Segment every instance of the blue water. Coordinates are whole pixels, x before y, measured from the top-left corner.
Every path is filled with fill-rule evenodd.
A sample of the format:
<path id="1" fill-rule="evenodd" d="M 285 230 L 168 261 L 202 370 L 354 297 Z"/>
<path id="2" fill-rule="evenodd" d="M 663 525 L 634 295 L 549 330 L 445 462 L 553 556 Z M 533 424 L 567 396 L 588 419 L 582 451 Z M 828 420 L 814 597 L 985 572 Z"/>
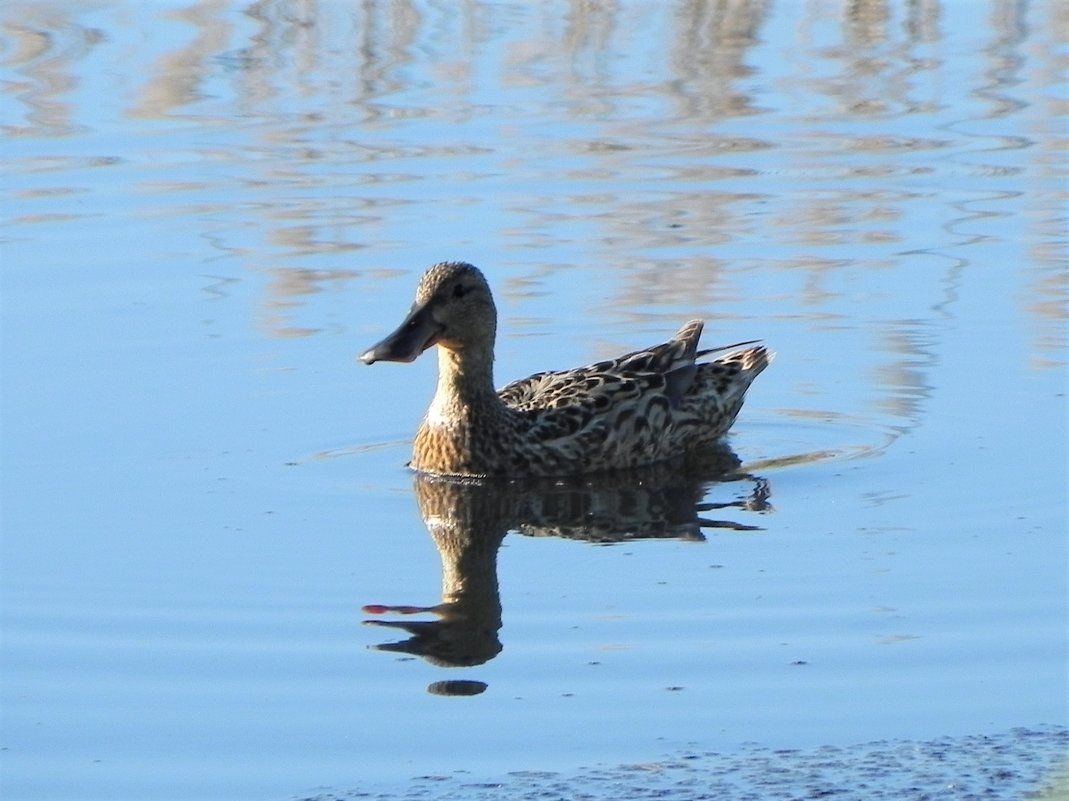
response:
<path id="1" fill-rule="evenodd" d="M 610 6 L 497 3 L 25 3 L 0 8 L 4 209 L 0 259 L 0 791 L 9 799 L 283 798 L 375 783 L 400 788 L 417 775 L 487 775 L 651 760 L 689 748 L 745 756 L 745 742 L 778 749 L 959 738 L 1067 723 L 1066 267 L 1062 7 L 1059 3 L 626 3 Z M 729 443 L 742 466 L 724 481 L 701 486 L 706 518 L 736 526 L 604 546 L 562 537 L 508 533 L 496 558 L 500 654 L 479 665 L 452 668 L 375 647 L 407 636 L 363 621 L 426 619 L 361 611 L 368 604 L 434 606 L 442 600 L 443 559 L 422 520 L 406 463 L 412 436 L 433 390 L 435 360 L 364 367 L 352 359 L 401 320 L 423 268 L 447 257 L 471 260 L 487 272 L 500 308 L 497 381 L 592 361 L 661 340 L 688 318 L 705 317 L 708 344 L 762 337 L 778 356 L 754 386 Z M 454 678 L 485 684 L 480 695 L 447 698 L 427 690 Z"/>

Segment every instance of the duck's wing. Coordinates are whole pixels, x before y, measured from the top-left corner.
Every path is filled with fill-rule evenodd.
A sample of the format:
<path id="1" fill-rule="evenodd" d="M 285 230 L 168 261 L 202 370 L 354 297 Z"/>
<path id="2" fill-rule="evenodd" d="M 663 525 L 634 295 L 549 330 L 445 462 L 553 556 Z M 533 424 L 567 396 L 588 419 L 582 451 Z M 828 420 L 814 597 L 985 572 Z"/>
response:
<path id="1" fill-rule="evenodd" d="M 600 361 L 584 367 L 561 373 L 584 372 L 589 371 L 603 374 L 652 373 L 669 374 L 692 365 L 699 359 L 708 355 L 756 344 L 758 340 L 745 341 L 699 350 L 698 345 L 705 323 L 698 318 L 685 323 L 668 341 L 630 352 L 616 358 Z"/>
<path id="2" fill-rule="evenodd" d="M 511 383 L 497 393 L 504 403 L 518 411 L 591 403 L 596 407 L 603 402 L 608 409 L 610 397 L 633 391 L 628 381 L 638 381 L 637 392 L 669 389 L 672 396 L 681 396 L 689 382 L 687 369 L 693 366 L 696 357 L 713 351 L 696 351 L 704 323 L 700 320 L 692 320 L 685 324 L 669 341 L 586 366 L 562 371 L 539 373 Z M 673 377 L 661 387 L 656 375 Z"/>
<path id="3" fill-rule="evenodd" d="M 679 438 L 687 433 L 677 423 L 672 399 L 674 374 L 644 373 L 606 373 L 589 376 L 597 385 L 574 396 L 564 392 L 557 400 L 559 406 L 530 413 L 536 435 L 547 449 L 567 454 L 568 463 L 583 463 L 588 470 L 614 469 L 637 466 L 667 458 L 680 450 Z"/>
<path id="4" fill-rule="evenodd" d="M 634 351 L 613 359 L 603 361 L 590 365 L 590 369 L 605 373 L 620 372 L 643 372 L 666 373 L 693 363 L 698 354 L 697 347 L 704 324 L 702 320 L 695 319 L 686 323 L 669 341 Z"/>
<path id="5" fill-rule="evenodd" d="M 693 320 L 668 342 L 573 370 L 540 373 L 511 383 L 499 392 L 500 399 L 516 414 L 513 418 L 522 429 L 519 435 L 541 454 L 540 458 L 557 460 L 564 467 L 581 463 L 587 468 L 631 466 L 661 459 L 685 449 L 685 442 L 708 427 L 705 416 L 726 417 L 717 398 L 711 403 L 695 396 L 733 384 L 742 363 L 736 363 L 741 357 L 731 353 L 711 364 L 695 364 L 695 358 L 715 351 L 734 348 L 746 343 L 698 352 L 696 346 L 702 323 Z"/>
<path id="6" fill-rule="evenodd" d="M 600 364 L 564 371 L 539 373 L 511 383 L 498 392 L 499 398 L 514 411 L 543 413 L 554 410 L 572 409 L 591 414 L 604 413 L 623 402 L 633 401 L 647 395 L 664 394 L 668 387 L 668 381 L 664 374 L 623 370 L 603 370 Z"/>
<path id="7" fill-rule="evenodd" d="M 674 374 L 618 372 L 602 373 L 592 367 L 557 373 L 545 373 L 511 384 L 502 391 L 501 397 L 517 414 L 515 419 L 522 421 L 524 437 L 544 448 L 557 449 L 574 459 L 583 458 L 596 461 L 623 447 L 639 449 L 659 448 L 657 439 L 666 440 L 670 427 Z"/>

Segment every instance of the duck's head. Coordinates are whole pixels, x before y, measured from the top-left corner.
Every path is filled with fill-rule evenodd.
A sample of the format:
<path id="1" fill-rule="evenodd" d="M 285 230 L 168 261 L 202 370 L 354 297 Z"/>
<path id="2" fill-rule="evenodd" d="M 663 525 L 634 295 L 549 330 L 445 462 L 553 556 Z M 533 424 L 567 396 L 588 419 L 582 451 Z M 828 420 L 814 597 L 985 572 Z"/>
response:
<path id="1" fill-rule="evenodd" d="M 360 360 L 369 365 L 377 361 L 412 362 L 426 349 L 436 344 L 455 352 L 492 352 L 496 329 L 496 311 L 489 287 L 483 274 L 471 264 L 460 262 L 442 262 L 429 268 L 418 285 L 415 302 L 409 314 L 397 329 L 360 356 Z"/>

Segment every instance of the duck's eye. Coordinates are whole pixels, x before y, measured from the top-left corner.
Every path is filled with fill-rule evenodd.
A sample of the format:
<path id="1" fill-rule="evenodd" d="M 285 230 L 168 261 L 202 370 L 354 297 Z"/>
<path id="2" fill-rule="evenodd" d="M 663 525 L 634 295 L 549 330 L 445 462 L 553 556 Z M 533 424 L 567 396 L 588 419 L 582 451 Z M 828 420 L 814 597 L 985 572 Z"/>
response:
<path id="1" fill-rule="evenodd" d="M 467 293 L 468 289 L 465 285 L 461 284 L 456 284 L 453 291 L 453 296 L 456 298 L 461 298 Z"/>

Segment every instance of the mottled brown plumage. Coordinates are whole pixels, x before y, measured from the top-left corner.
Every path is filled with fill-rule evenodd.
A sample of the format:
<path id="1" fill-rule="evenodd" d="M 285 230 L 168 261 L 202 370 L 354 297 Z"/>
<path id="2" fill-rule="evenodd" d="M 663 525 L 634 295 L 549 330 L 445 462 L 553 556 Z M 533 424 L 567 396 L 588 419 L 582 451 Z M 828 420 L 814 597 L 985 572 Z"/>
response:
<path id="1" fill-rule="evenodd" d="M 361 361 L 412 361 L 433 344 L 439 346 L 438 388 L 415 438 L 412 467 L 424 473 L 468 476 L 555 476 L 629 468 L 686 455 L 724 436 L 740 411 L 747 388 L 773 357 L 763 345 L 735 351 L 701 364 L 696 358 L 753 343 L 697 351 L 703 321 L 690 321 L 667 342 L 584 367 L 537 374 L 494 390 L 492 368 L 497 316 L 489 286 L 479 270 L 467 263 L 443 262 L 430 268 L 420 281 L 412 311 L 397 330 L 361 356 Z"/>

